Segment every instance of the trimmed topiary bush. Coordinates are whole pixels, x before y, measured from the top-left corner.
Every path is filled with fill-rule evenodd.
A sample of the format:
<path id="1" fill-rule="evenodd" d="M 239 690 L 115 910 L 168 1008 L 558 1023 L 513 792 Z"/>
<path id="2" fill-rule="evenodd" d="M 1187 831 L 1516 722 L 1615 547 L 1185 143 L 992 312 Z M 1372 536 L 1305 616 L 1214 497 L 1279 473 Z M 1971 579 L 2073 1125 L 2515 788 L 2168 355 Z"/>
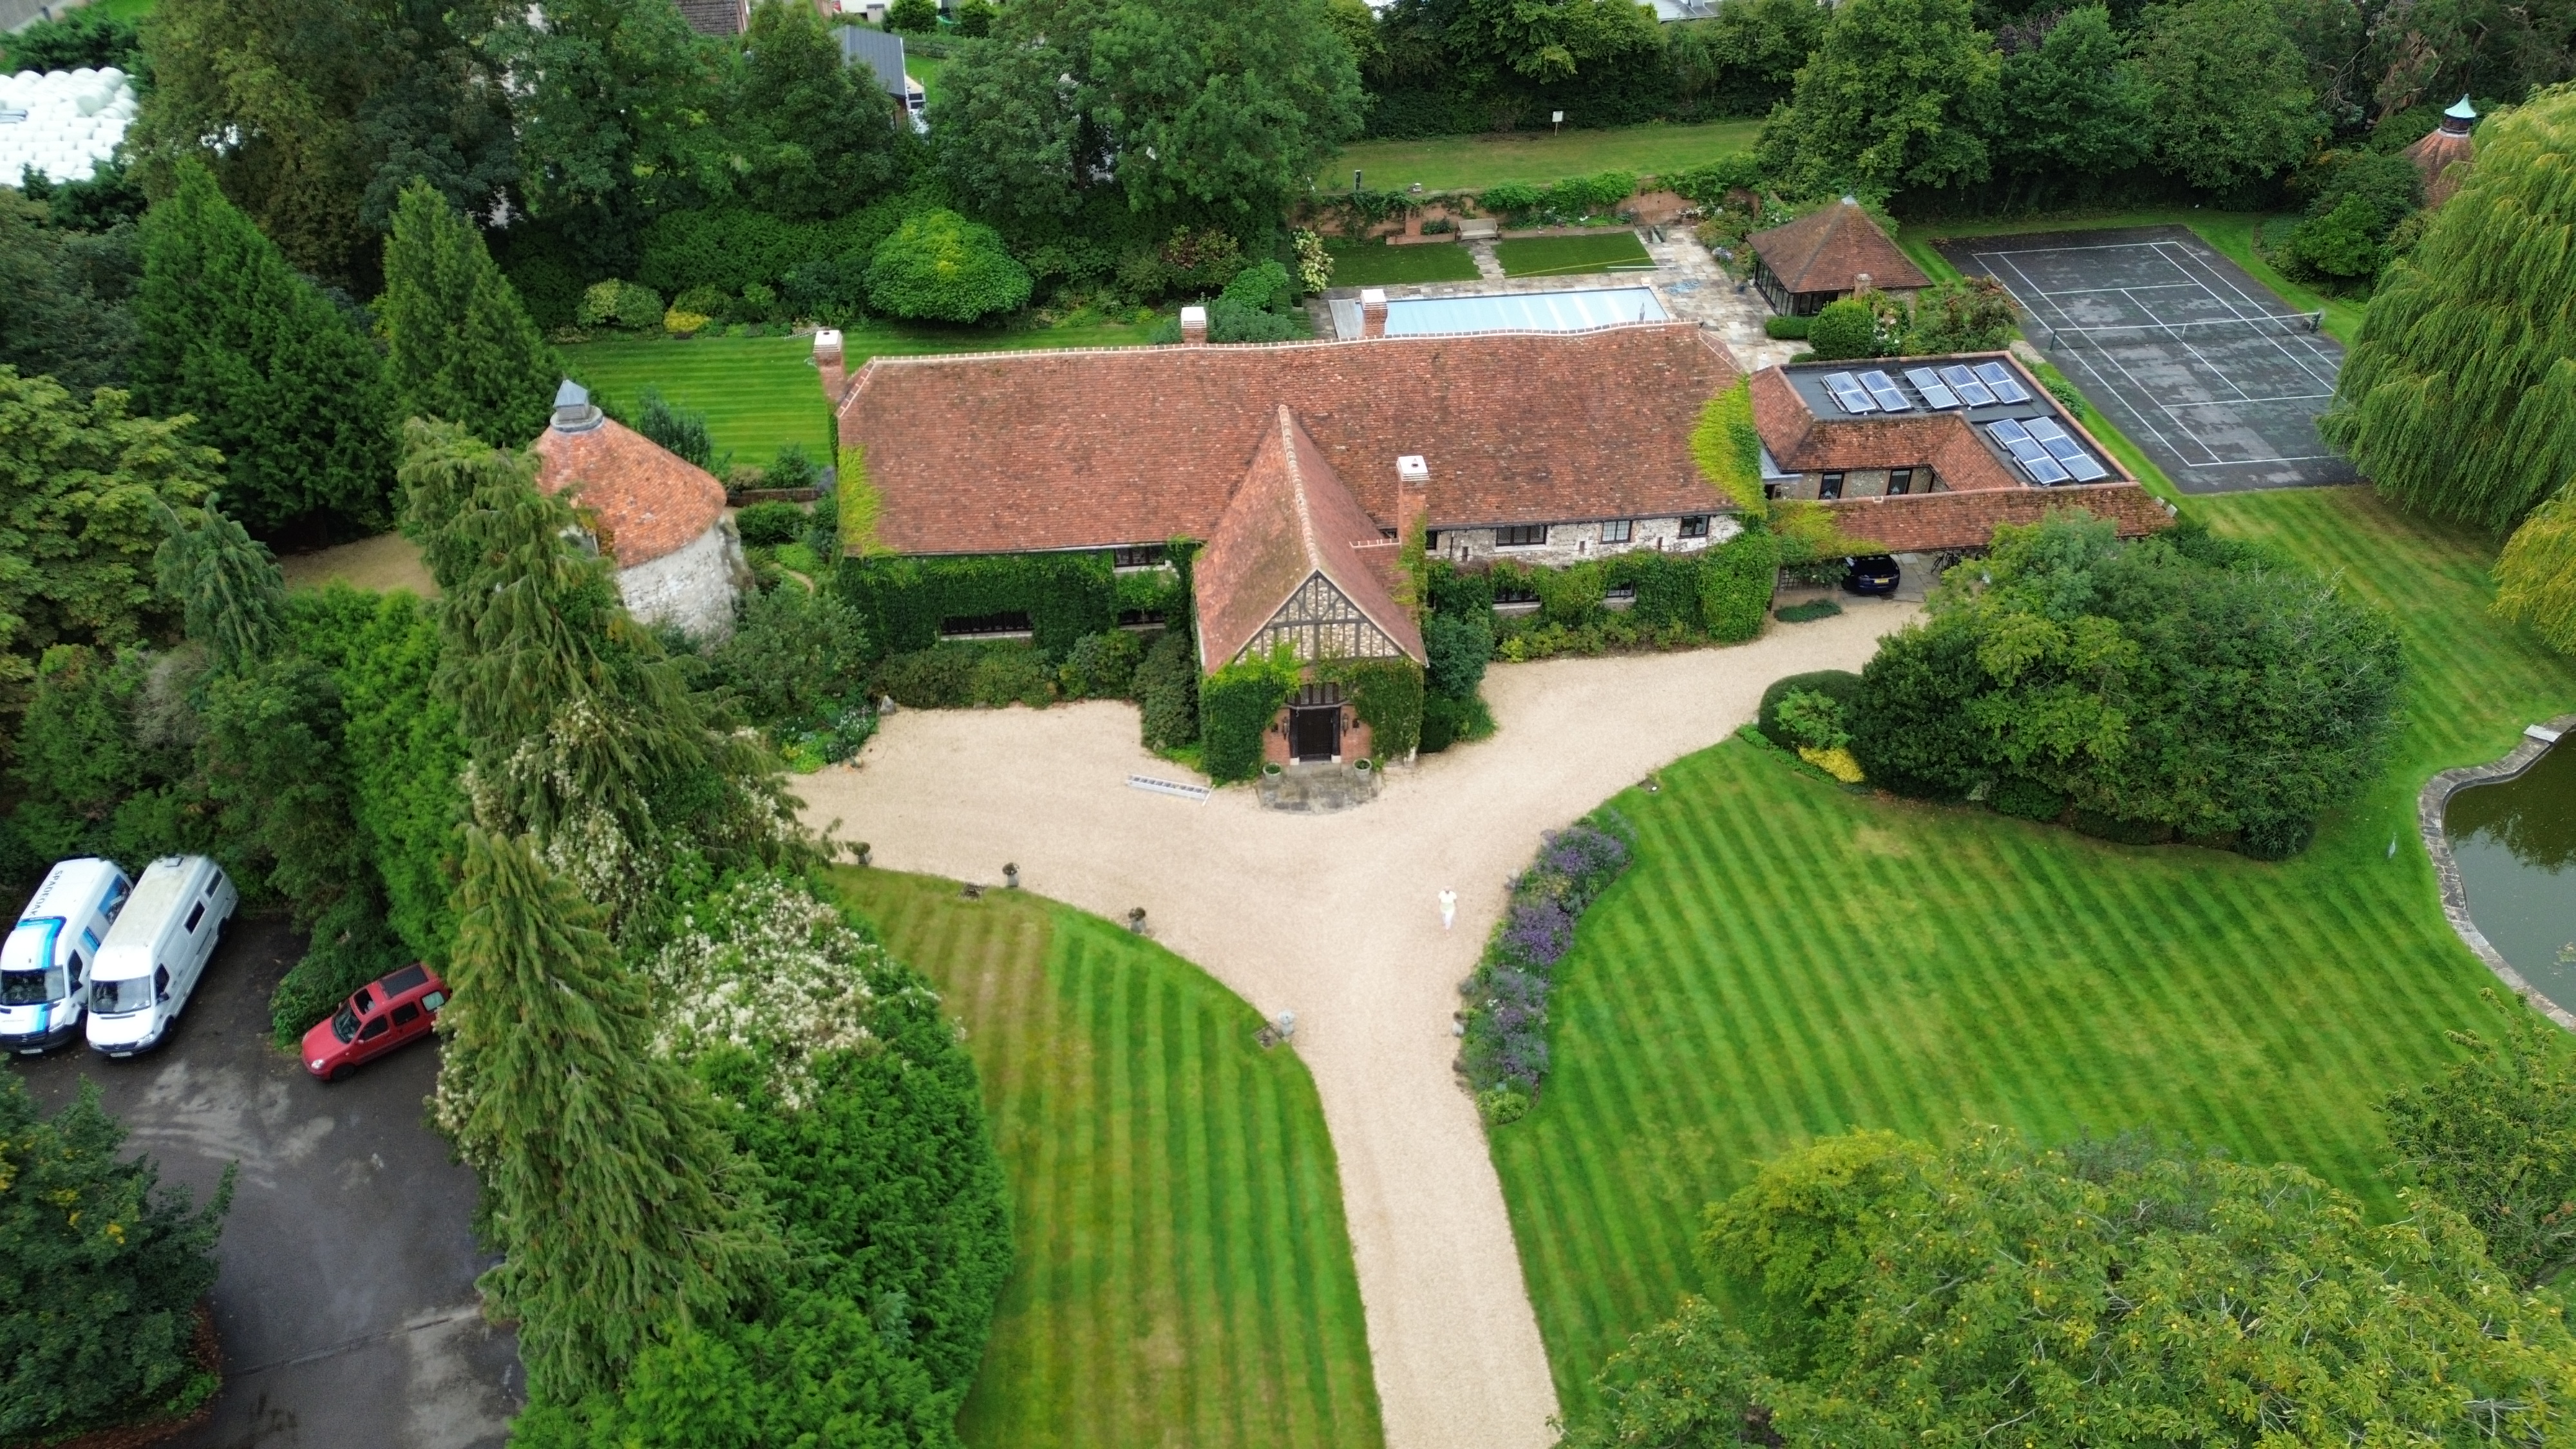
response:
<path id="1" fill-rule="evenodd" d="M 792 503 L 767 501 L 747 505 L 736 512 L 736 526 L 743 543 L 748 546 L 776 546 L 795 541 L 803 535 L 807 520 L 804 511 Z"/>
<path id="2" fill-rule="evenodd" d="M 1812 741 L 1798 737 L 1781 719 L 1782 702 L 1794 694 L 1820 695 L 1838 705 L 1842 712 L 1841 723 L 1847 728 L 1857 714 L 1863 686 L 1862 675 L 1848 671 L 1830 670 L 1793 675 L 1777 680 L 1766 689 L 1758 707 L 1756 728 L 1767 738 L 1784 749 L 1793 750 Z M 1834 744 L 1849 744 L 1848 735 Z"/>
<path id="3" fill-rule="evenodd" d="M 1765 318 L 1764 328 L 1766 336 L 1775 340 L 1804 340 L 1809 338 L 1811 318 L 1805 316 L 1776 315 Z"/>
<path id="4" fill-rule="evenodd" d="M 1033 283 L 1028 271 L 1009 254 L 996 230 L 941 208 L 908 219 L 874 249 L 867 272 L 869 301 L 878 310 L 897 317 L 965 323 L 1016 310 L 1028 302 Z"/>
<path id="5" fill-rule="evenodd" d="M 1198 740 L 1200 727 L 1200 674 L 1188 631 L 1174 628 L 1159 637 L 1147 651 L 1131 683 L 1140 707 L 1141 742 L 1149 749 L 1167 751 L 1183 748 Z"/>
<path id="6" fill-rule="evenodd" d="M 1818 360 L 1860 359 L 1877 355 L 1878 318 L 1868 304 L 1853 298 L 1845 298 L 1826 305 L 1809 323 L 1806 338 Z"/>

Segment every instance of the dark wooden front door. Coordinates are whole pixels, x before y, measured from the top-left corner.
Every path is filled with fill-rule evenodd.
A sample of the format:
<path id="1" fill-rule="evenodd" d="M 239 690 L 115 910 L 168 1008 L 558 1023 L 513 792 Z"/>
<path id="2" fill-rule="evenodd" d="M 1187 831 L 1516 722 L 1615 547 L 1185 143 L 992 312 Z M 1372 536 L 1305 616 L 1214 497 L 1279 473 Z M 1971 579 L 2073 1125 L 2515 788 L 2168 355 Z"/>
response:
<path id="1" fill-rule="evenodd" d="M 1337 704 L 1291 707 L 1289 735 L 1291 754 L 1298 761 L 1332 760 L 1339 752 L 1341 707 Z"/>

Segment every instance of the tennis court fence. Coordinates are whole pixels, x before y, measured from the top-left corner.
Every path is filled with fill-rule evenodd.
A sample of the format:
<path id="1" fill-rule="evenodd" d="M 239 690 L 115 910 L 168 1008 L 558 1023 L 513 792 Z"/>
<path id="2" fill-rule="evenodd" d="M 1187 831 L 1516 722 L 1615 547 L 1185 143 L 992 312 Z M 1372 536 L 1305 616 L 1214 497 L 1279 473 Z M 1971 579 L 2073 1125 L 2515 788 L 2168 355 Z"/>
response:
<path id="1" fill-rule="evenodd" d="M 2170 322 L 2159 321 L 2093 326 L 2054 326 L 2035 317 L 2026 316 L 2022 325 L 2030 341 L 2041 349 L 2087 346 L 2098 348 L 2134 343 L 2222 341 L 2241 336 L 2314 334 L 2320 331 L 2325 312 L 2319 311 Z"/>

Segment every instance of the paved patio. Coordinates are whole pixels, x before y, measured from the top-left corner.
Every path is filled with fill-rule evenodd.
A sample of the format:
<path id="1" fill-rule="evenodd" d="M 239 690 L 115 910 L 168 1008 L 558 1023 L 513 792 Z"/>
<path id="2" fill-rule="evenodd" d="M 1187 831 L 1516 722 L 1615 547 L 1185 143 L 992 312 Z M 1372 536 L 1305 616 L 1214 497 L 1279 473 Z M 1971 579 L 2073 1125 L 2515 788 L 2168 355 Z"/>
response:
<path id="1" fill-rule="evenodd" d="M 1472 1105 L 1454 1078 L 1456 991 L 1544 830 L 1570 822 L 1667 761 L 1720 740 L 1751 718 L 1766 683 L 1793 672 L 1861 666 L 1883 635 L 1916 616 L 1914 604 L 1857 600 L 1835 619 L 1778 626 L 1754 644 L 1688 653 L 1496 666 L 1484 687 L 1503 729 L 1496 737 L 1390 771 L 1378 800 L 1329 816 L 1265 811 L 1240 787 L 1199 803 L 1126 787 L 1129 774 L 1185 778 L 1138 746 L 1134 708 L 1115 703 L 893 715 L 854 766 L 801 778 L 807 822 L 871 844 L 877 865 L 998 884 L 1004 862 L 1017 862 L 1025 887 L 1113 919 L 1143 905 L 1156 936 L 1271 1016 L 1296 1011 L 1295 1046 L 1314 1074 L 1336 1153 L 1390 1449 L 1537 1449 L 1552 1442 L 1556 1399 L 1499 1187 Z M 1443 887 L 1458 891 L 1460 920 L 1444 933 L 1436 901 Z"/>

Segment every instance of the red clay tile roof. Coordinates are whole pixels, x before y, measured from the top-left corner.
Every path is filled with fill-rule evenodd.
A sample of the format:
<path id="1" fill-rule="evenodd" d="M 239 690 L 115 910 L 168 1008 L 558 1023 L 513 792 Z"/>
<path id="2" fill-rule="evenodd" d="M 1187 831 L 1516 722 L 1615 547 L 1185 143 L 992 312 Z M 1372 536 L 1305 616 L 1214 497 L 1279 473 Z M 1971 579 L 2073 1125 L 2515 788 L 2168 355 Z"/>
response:
<path id="1" fill-rule="evenodd" d="M 2402 152 L 2421 174 L 2426 209 L 2440 206 L 2464 184 L 2475 149 L 2471 134 L 2437 127 Z"/>
<path id="2" fill-rule="evenodd" d="M 550 494 L 578 484 L 572 503 L 595 518 L 599 535 L 622 570 L 666 556 L 696 540 L 721 518 L 726 503 L 723 488 L 711 475 L 615 421 L 605 418 L 586 430 L 568 433 L 551 426 L 533 444 L 540 459 L 538 487 Z"/>
<path id="3" fill-rule="evenodd" d="M 1411 337 L 1267 346 L 1198 346 L 872 359 L 840 406 L 840 442 L 864 448 L 868 475 L 880 496 L 878 541 L 898 553 L 972 553 L 1103 547 L 1209 536 L 1281 406 L 1289 408 L 1365 512 L 1386 527 L 1396 523 L 1398 456 L 1427 456 L 1431 528 L 1703 513 L 1724 506 L 1691 457 L 1688 438 L 1707 399 L 1734 381 L 1733 357 L 1689 323 L 1669 323 L 1576 333 Z"/>
<path id="4" fill-rule="evenodd" d="M 1980 548 L 1988 545 L 1997 524 L 2033 524 L 2055 508 L 2080 508 L 2113 520 L 2121 537 L 2135 537 L 2167 528 L 2175 520 L 2171 510 L 2136 483 L 2125 482 L 2038 488 L 1922 493 L 1901 496 L 1847 499 L 1821 505 L 1834 511 L 1836 524 L 1850 536 L 1875 542 L 1888 553 Z"/>
<path id="5" fill-rule="evenodd" d="M 1394 598 L 1389 575 L 1401 553 L 1366 513 L 1284 404 L 1260 441 L 1251 465 L 1214 528 L 1193 570 L 1203 667 L 1212 670 L 1231 662 L 1307 581 L 1319 572 L 1398 648 L 1419 664 L 1425 657 L 1417 623 Z"/>
<path id="6" fill-rule="evenodd" d="M 1772 274 L 1792 293 L 1854 291 L 1859 273 L 1867 273 L 1878 290 L 1928 287 L 1929 280 L 1856 203 L 1836 202 L 1782 226 L 1753 234 L 1747 239 Z"/>

